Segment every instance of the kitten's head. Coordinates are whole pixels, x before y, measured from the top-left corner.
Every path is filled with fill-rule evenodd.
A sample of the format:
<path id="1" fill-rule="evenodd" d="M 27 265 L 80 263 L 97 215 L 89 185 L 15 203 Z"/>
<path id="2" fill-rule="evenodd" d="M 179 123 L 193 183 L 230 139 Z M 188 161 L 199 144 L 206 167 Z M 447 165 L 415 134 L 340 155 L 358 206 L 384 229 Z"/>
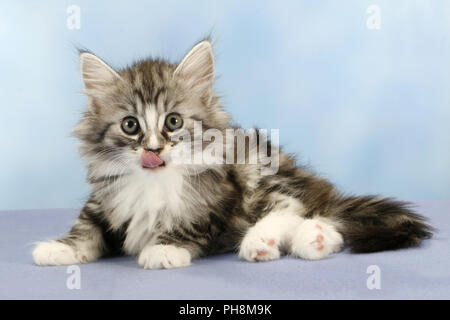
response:
<path id="1" fill-rule="evenodd" d="M 152 174 L 184 165 L 174 162 L 172 156 L 183 143 L 174 138 L 181 132 L 193 132 L 195 121 L 201 121 L 204 129 L 210 128 L 225 129 L 229 124 L 229 117 L 222 109 L 213 90 L 214 76 L 214 59 L 210 41 L 202 41 L 193 47 L 178 65 L 159 60 L 146 60 L 136 63 L 130 67 L 116 72 L 103 61 L 91 53 L 85 52 L 80 54 L 82 76 L 88 101 L 88 107 L 82 119 L 74 129 L 74 133 L 81 141 L 81 153 L 87 161 L 91 179 L 123 174 L 141 170 Z"/>

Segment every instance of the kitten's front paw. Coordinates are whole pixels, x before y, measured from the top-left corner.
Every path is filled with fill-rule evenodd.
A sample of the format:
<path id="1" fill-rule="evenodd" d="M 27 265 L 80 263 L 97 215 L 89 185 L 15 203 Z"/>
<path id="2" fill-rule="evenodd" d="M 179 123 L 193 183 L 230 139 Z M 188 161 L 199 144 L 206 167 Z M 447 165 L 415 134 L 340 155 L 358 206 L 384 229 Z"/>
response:
<path id="1" fill-rule="evenodd" d="M 259 261 L 267 261 L 272 260 L 279 259 L 280 253 L 278 246 L 277 240 L 273 238 L 268 238 L 258 235 L 257 232 L 252 232 L 250 231 L 244 238 L 240 246 L 239 257 L 248 261 L 256 262 Z"/>
<path id="2" fill-rule="evenodd" d="M 337 252 L 342 248 L 343 242 L 342 236 L 332 225 L 313 219 L 309 219 L 300 224 L 292 240 L 292 253 L 298 257 L 311 260 L 323 259 L 332 253 Z"/>
<path id="3" fill-rule="evenodd" d="M 146 269 L 166 269 L 184 267 L 189 266 L 191 261 L 191 256 L 188 250 L 184 248 L 177 247 L 172 245 L 154 245 L 145 247 L 140 254 L 138 260 L 139 265 Z"/>
<path id="4" fill-rule="evenodd" d="M 77 264 L 83 262 L 78 258 L 74 249 L 68 245 L 57 241 L 51 241 L 49 242 L 43 242 L 39 243 L 33 251 L 32 255 L 36 264 L 42 266 L 49 266 L 66 265 Z"/>

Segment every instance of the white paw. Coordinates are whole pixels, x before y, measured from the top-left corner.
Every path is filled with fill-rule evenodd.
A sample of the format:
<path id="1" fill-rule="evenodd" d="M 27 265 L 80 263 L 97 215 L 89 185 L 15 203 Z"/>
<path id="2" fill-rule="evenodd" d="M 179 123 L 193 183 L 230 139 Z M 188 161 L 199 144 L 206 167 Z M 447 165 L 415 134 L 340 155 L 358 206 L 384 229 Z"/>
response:
<path id="1" fill-rule="evenodd" d="M 66 244 L 56 241 L 52 241 L 48 242 L 42 242 L 37 245 L 32 254 L 36 264 L 42 266 L 47 266 L 68 265 L 81 263 L 86 262 L 78 258 L 76 253 L 74 249 L 70 246 Z"/>
<path id="2" fill-rule="evenodd" d="M 249 231 L 244 238 L 240 246 L 239 257 L 248 261 L 267 261 L 272 260 L 279 259 L 280 255 L 279 244 L 277 239 L 260 235 L 256 232 Z"/>
<path id="3" fill-rule="evenodd" d="M 323 259 L 332 253 L 337 252 L 342 248 L 343 242 L 342 235 L 331 225 L 316 219 L 308 219 L 299 225 L 292 240 L 292 253 L 298 257 L 311 260 Z"/>
<path id="4" fill-rule="evenodd" d="M 191 261 L 191 256 L 188 250 L 184 248 L 177 247 L 172 245 L 154 245 L 145 247 L 141 252 L 138 259 L 138 264 L 146 269 L 164 269 L 184 267 L 189 266 Z"/>

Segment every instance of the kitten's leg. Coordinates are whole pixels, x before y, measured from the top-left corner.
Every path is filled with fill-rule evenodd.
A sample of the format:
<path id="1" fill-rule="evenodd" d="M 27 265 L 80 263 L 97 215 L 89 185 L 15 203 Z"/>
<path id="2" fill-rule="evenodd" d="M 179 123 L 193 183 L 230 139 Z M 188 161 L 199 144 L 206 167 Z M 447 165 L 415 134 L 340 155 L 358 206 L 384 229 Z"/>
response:
<path id="1" fill-rule="evenodd" d="M 158 236 L 155 241 L 146 245 L 141 251 L 138 258 L 138 264 L 145 269 L 167 269 L 185 267 L 190 265 L 192 259 L 202 255 L 203 249 L 207 244 L 207 241 L 201 233 L 197 232 L 189 226 L 176 226 L 169 232 L 163 233 Z"/>
<path id="2" fill-rule="evenodd" d="M 156 244 L 158 245 L 148 245 L 143 249 L 139 255 L 138 260 L 138 264 L 145 269 L 165 269 L 185 267 L 189 266 L 191 263 L 191 254 L 187 249 L 173 245 Z"/>
<path id="3" fill-rule="evenodd" d="M 290 246 L 291 240 L 297 228 L 303 221 L 300 215 L 304 213 L 304 209 L 300 202 L 295 199 L 286 197 L 281 197 L 282 200 L 278 200 L 277 205 L 266 215 L 253 226 L 249 228 L 241 243 L 239 250 L 239 257 L 248 261 L 266 261 L 280 258 L 280 251 L 288 251 Z"/>
<path id="4" fill-rule="evenodd" d="M 89 202 L 82 211 L 74 226 L 72 228 L 68 235 L 60 239 L 46 242 L 40 242 L 33 251 L 33 257 L 36 264 L 42 266 L 63 265 L 67 265 L 91 262 L 97 259 L 103 254 L 104 242 L 100 228 L 93 222 L 89 213 Z"/>
<path id="5" fill-rule="evenodd" d="M 314 218 L 312 219 L 305 219 L 296 229 L 293 236 L 290 251 L 290 253 L 300 258 L 312 260 L 322 259 L 335 252 L 340 251 L 343 245 L 343 237 L 336 229 L 335 225 L 330 220 L 323 218 Z"/>

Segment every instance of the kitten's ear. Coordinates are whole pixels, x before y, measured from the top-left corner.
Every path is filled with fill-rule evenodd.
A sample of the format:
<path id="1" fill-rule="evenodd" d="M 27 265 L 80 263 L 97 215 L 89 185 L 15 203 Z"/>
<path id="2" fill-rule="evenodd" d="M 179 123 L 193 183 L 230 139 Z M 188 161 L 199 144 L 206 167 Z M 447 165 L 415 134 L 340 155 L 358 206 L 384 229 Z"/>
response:
<path id="1" fill-rule="evenodd" d="M 210 41 L 204 40 L 193 47 L 183 59 L 174 72 L 174 76 L 183 78 L 187 82 L 189 87 L 195 92 L 206 98 L 210 99 L 213 91 L 214 75 L 214 57 L 212 47 Z"/>
<path id="2" fill-rule="evenodd" d="M 86 52 L 80 53 L 81 72 L 82 78 L 87 93 L 98 91 L 102 91 L 106 87 L 112 83 L 117 79 L 120 79 L 120 75 L 109 66 L 103 61 L 99 58 L 93 54 Z"/>

